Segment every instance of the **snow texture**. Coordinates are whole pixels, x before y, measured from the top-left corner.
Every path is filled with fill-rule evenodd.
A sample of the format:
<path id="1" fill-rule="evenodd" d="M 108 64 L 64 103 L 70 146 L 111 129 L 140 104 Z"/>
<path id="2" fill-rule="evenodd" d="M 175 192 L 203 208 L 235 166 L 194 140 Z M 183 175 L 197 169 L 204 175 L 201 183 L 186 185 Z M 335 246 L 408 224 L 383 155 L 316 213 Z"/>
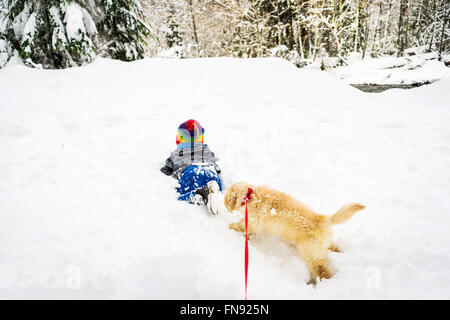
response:
<path id="1" fill-rule="evenodd" d="M 83 17 L 83 21 L 85 29 L 89 35 L 93 35 L 97 34 L 97 29 L 94 21 L 92 17 L 88 11 L 84 8 L 82 8 Z"/>
<path id="2" fill-rule="evenodd" d="M 409 90 L 392 90 L 378 94 L 363 93 L 326 72 L 298 68 L 280 59 L 260 59 L 238 60 L 219 58 L 182 60 L 146 59 L 130 63 L 100 59 L 87 66 L 57 71 L 30 69 L 12 59 L 0 72 L 0 298 L 145 298 L 242 299 L 244 294 L 244 238 L 226 226 L 240 215 L 222 212 L 217 216 L 208 216 L 205 209 L 176 200 L 176 180 L 160 173 L 159 169 L 175 145 L 174 137 L 179 123 L 194 117 L 206 128 L 205 140 L 219 157 L 225 185 L 242 180 L 267 185 L 288 193 L 321 214 L 332 214 L 348 202 L 360 202 L 368 207 L 346 223 L 335 227 L 335 242 L 345 252 L 329 254 L 335 276 L 319 283 L 316 288 L 306 284 L 309 279 L 308 269 L 292 247 L 266 235 L 250 240 L 248 298 L 303 299 L 353 298 L 358 299 L 407 299 L 450 299 L 450 257 L 447 245 L 450 241 L 450 150 L 448 142 L 450 138 L 450 80 L 446 79 L 431 85 Z"/>
<path id="3" fill-rule="evenodd" d="M 6 29 L 6 21 L 5 16 L 7 12 L 4 8 L 3 10 L 3 4 L 1 0 L 0 2 L 0 68 L 2 68 L 8 61 L 10 56 L 10 52 L 11 50 L 10 45 L 6 40 L 2 38 L 2 34 L 4 34 Z"/>
<path id="4" fill-rule="evenodd" d="M 21 39 L 24 34 L 24 28 L 30 16 L 30 12 L 29 4 L 25 2 L 24 8 L 21 13 L 18 14 L 14 19 L 12 25 L 16 39 Z"/>
<path id="5" fill-rule="evenodd" d="M 2 68 L 7 62 L 9 58 L 8 47 L 8 45 L 6 41 L 2 39 L 0 39 L 0 68 Z"/>
<path id="6" fill-rule="evenodd" d="M 36 29 L 36 13 L 32 13 L 29 17 L 27 21 L 24 26 L 22 42 L 27 42 L 28 44 L 25 48 L 25 52 L 29 54 L 31 53 L 31 50 L 32 44 L 34 40 Z"/>
<path id="7" fill-rule="evenodd" d="M 85 36 L 89 33 L 94 35 L 96 32 L 95 24 L 87 11 L 83 9 L 77 4 L 73 2 L 67 5 L 65 12 L 64 19 L 68 41 L 73 40 L 78 42 L 83 40 L 90 39 Z M 84 27 L 86 23 L 86 28 Z"/>

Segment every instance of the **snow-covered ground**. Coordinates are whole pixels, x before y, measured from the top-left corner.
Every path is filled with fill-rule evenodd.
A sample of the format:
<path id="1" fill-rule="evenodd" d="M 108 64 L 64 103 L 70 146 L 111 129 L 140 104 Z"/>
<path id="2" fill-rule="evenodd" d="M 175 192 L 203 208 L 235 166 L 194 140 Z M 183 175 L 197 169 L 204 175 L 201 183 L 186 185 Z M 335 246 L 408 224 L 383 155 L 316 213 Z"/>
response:
<path id="1" fill-rule="evenodd" d="M 412 90 L 392 90 L 379 94 L 367 94 L 347 85 L 329 73 L 298 68 L 280 59 L 235 60 L 222 58 L 181 60 L 147 59 L 131 63 L 100 59 L 85 67 L 55 71 L 31 69 L 13 61 L 0 72 L 0 298 L 181 298 L 242 299 L 244 292 L 244 238 L 226 227 L 239 216 L 226 213 L 210 217 L 205 209 L 176 201 L 175 180 L 160 173 L 159 169 L 175 145 L 176 128 L 184 120 L 195 117 L 206 129 L 205 140 L 219 157 L 225 185 L 242 180 L 274 187 L 292 195 L 319 213 L 332 214 L 345 203 L 360 202 L 368 207 L 345 224 L 335 228 L 335 240 L 345 253 L 331 253 L 335 276 L 318 284 L 316 288 L 305 284 L 309 277 L 306 267 L 293 248 L 271 237 L 260 237 L 250 242 L 249 298 L 302 299 L 337 298 L 415 298 L 450 299 L 450 199 L 450 89 L 450 79 Z"/>
<path id="2" fill-rule="evenodd" d="M 450 67 L 446 67 L 443 61 L 438 61 L 438 52 L 432 52 L 430 53 L 421 53 L 411 56 L 405 56 L 399 57 L 389 56 L 377 58 L 371 58 L 367 57 L 361 61 L 359 54 L 349 58 L 349 66 L 343 66 L 328 70 L 349 84 L 370 84 L 391 85 L 425 83 L 431 83 L 446 78 L 450 77 Z M 450 57 L 446 56 L 443 60 L 448 60 Z"/>

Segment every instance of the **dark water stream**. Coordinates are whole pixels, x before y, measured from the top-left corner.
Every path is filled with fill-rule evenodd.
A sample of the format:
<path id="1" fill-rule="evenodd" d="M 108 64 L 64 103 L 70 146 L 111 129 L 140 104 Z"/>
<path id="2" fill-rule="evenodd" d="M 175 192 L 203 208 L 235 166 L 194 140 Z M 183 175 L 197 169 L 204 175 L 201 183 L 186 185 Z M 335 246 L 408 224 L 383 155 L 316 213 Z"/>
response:
<path id="1" fill-rule="evenodd" d="M 426 84 L 430 84 L 430 82 L 422 82 L 424 83 L 404 84 L 385 85 L 377 84 L 350 84 L 353 86 L 365 92 L 378 93 L 387 90 L 396 88 L 397 89 L 409 89 L 419 87 Z"/>

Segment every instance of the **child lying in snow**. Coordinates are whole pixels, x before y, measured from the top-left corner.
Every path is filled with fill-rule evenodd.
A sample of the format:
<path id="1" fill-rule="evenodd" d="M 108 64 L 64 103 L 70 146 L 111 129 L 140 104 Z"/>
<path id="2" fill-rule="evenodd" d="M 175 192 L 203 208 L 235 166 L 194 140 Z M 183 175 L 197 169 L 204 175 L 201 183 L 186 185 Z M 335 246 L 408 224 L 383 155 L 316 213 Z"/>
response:
<path id="1" fill-rule="evenodd" d="M 194 204 L 203 204 L 207 205 L 208 211 L 212 214 L 218 214 L 217 204 L 217 196 L 222 189 L 222 182 L 220 176 L 220 169 L 216 163 L 217 159 L 214 154 L 209 148 L 208 145 L 203 143 L 204 130 L 198 121 L 190 119 L 179 126 L 176 139 L 177 149 L 171 153 L 170 157 L 166 161 L 165 166 L 160 169 L 165 175 L 170 175 L 179 180 L 179 187 L 176 189 L 179 194 L 178 200 L 182 200 Z"/>

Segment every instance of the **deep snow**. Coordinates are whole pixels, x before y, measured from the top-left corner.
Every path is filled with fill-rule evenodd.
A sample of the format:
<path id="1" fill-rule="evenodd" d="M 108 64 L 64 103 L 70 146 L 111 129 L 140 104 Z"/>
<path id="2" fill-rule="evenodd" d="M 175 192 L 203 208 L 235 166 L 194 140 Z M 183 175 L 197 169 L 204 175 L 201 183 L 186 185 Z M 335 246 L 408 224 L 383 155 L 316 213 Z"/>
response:
<path id="1" fill-rule="evenodd" d="M 12 60 L 0 73 L 0 298 L 196 298 L 243 299 L 244 238 L 226 227 L 239 216 L 225 213 L 212 217 L 202 208 L 176 201 L 175 180 L 160 173 L 159 169 L 175 145 L 176 127 L 184 120 L 195 117 L 206 128 L 205 140 L 220 159 L 225 185 L 242 180 L 258 184 L 267 184 L 290 194 L 321 214 L 332 214 L 345 203 L 360 202 L 368 207 L 345 224 L 335 228 L 335 240 L 345 253 L 330 254 L 336 275 L 314 287 L 305 284 L 309 277 L 306 267 L 293 248 L 271 237 L 260 237 L 250 242 L 249 298 L 313 299 L 324 298 L 441 298 L 450 299 L 449 213 L 450 209 L 450 126 L 450 80 L 443 80 L 432 85 L 410 90 L 392 90 L 379 94 L 368 94 L 344 84 L 334 76 L 317 70 L 298 69 L 288 62 L 277 59 L 234 60 L 226 58 L 177 60 L 150 59 L 129 63 L 100 59 L 88 66 L 57 71 L 30 69 Z"/>

